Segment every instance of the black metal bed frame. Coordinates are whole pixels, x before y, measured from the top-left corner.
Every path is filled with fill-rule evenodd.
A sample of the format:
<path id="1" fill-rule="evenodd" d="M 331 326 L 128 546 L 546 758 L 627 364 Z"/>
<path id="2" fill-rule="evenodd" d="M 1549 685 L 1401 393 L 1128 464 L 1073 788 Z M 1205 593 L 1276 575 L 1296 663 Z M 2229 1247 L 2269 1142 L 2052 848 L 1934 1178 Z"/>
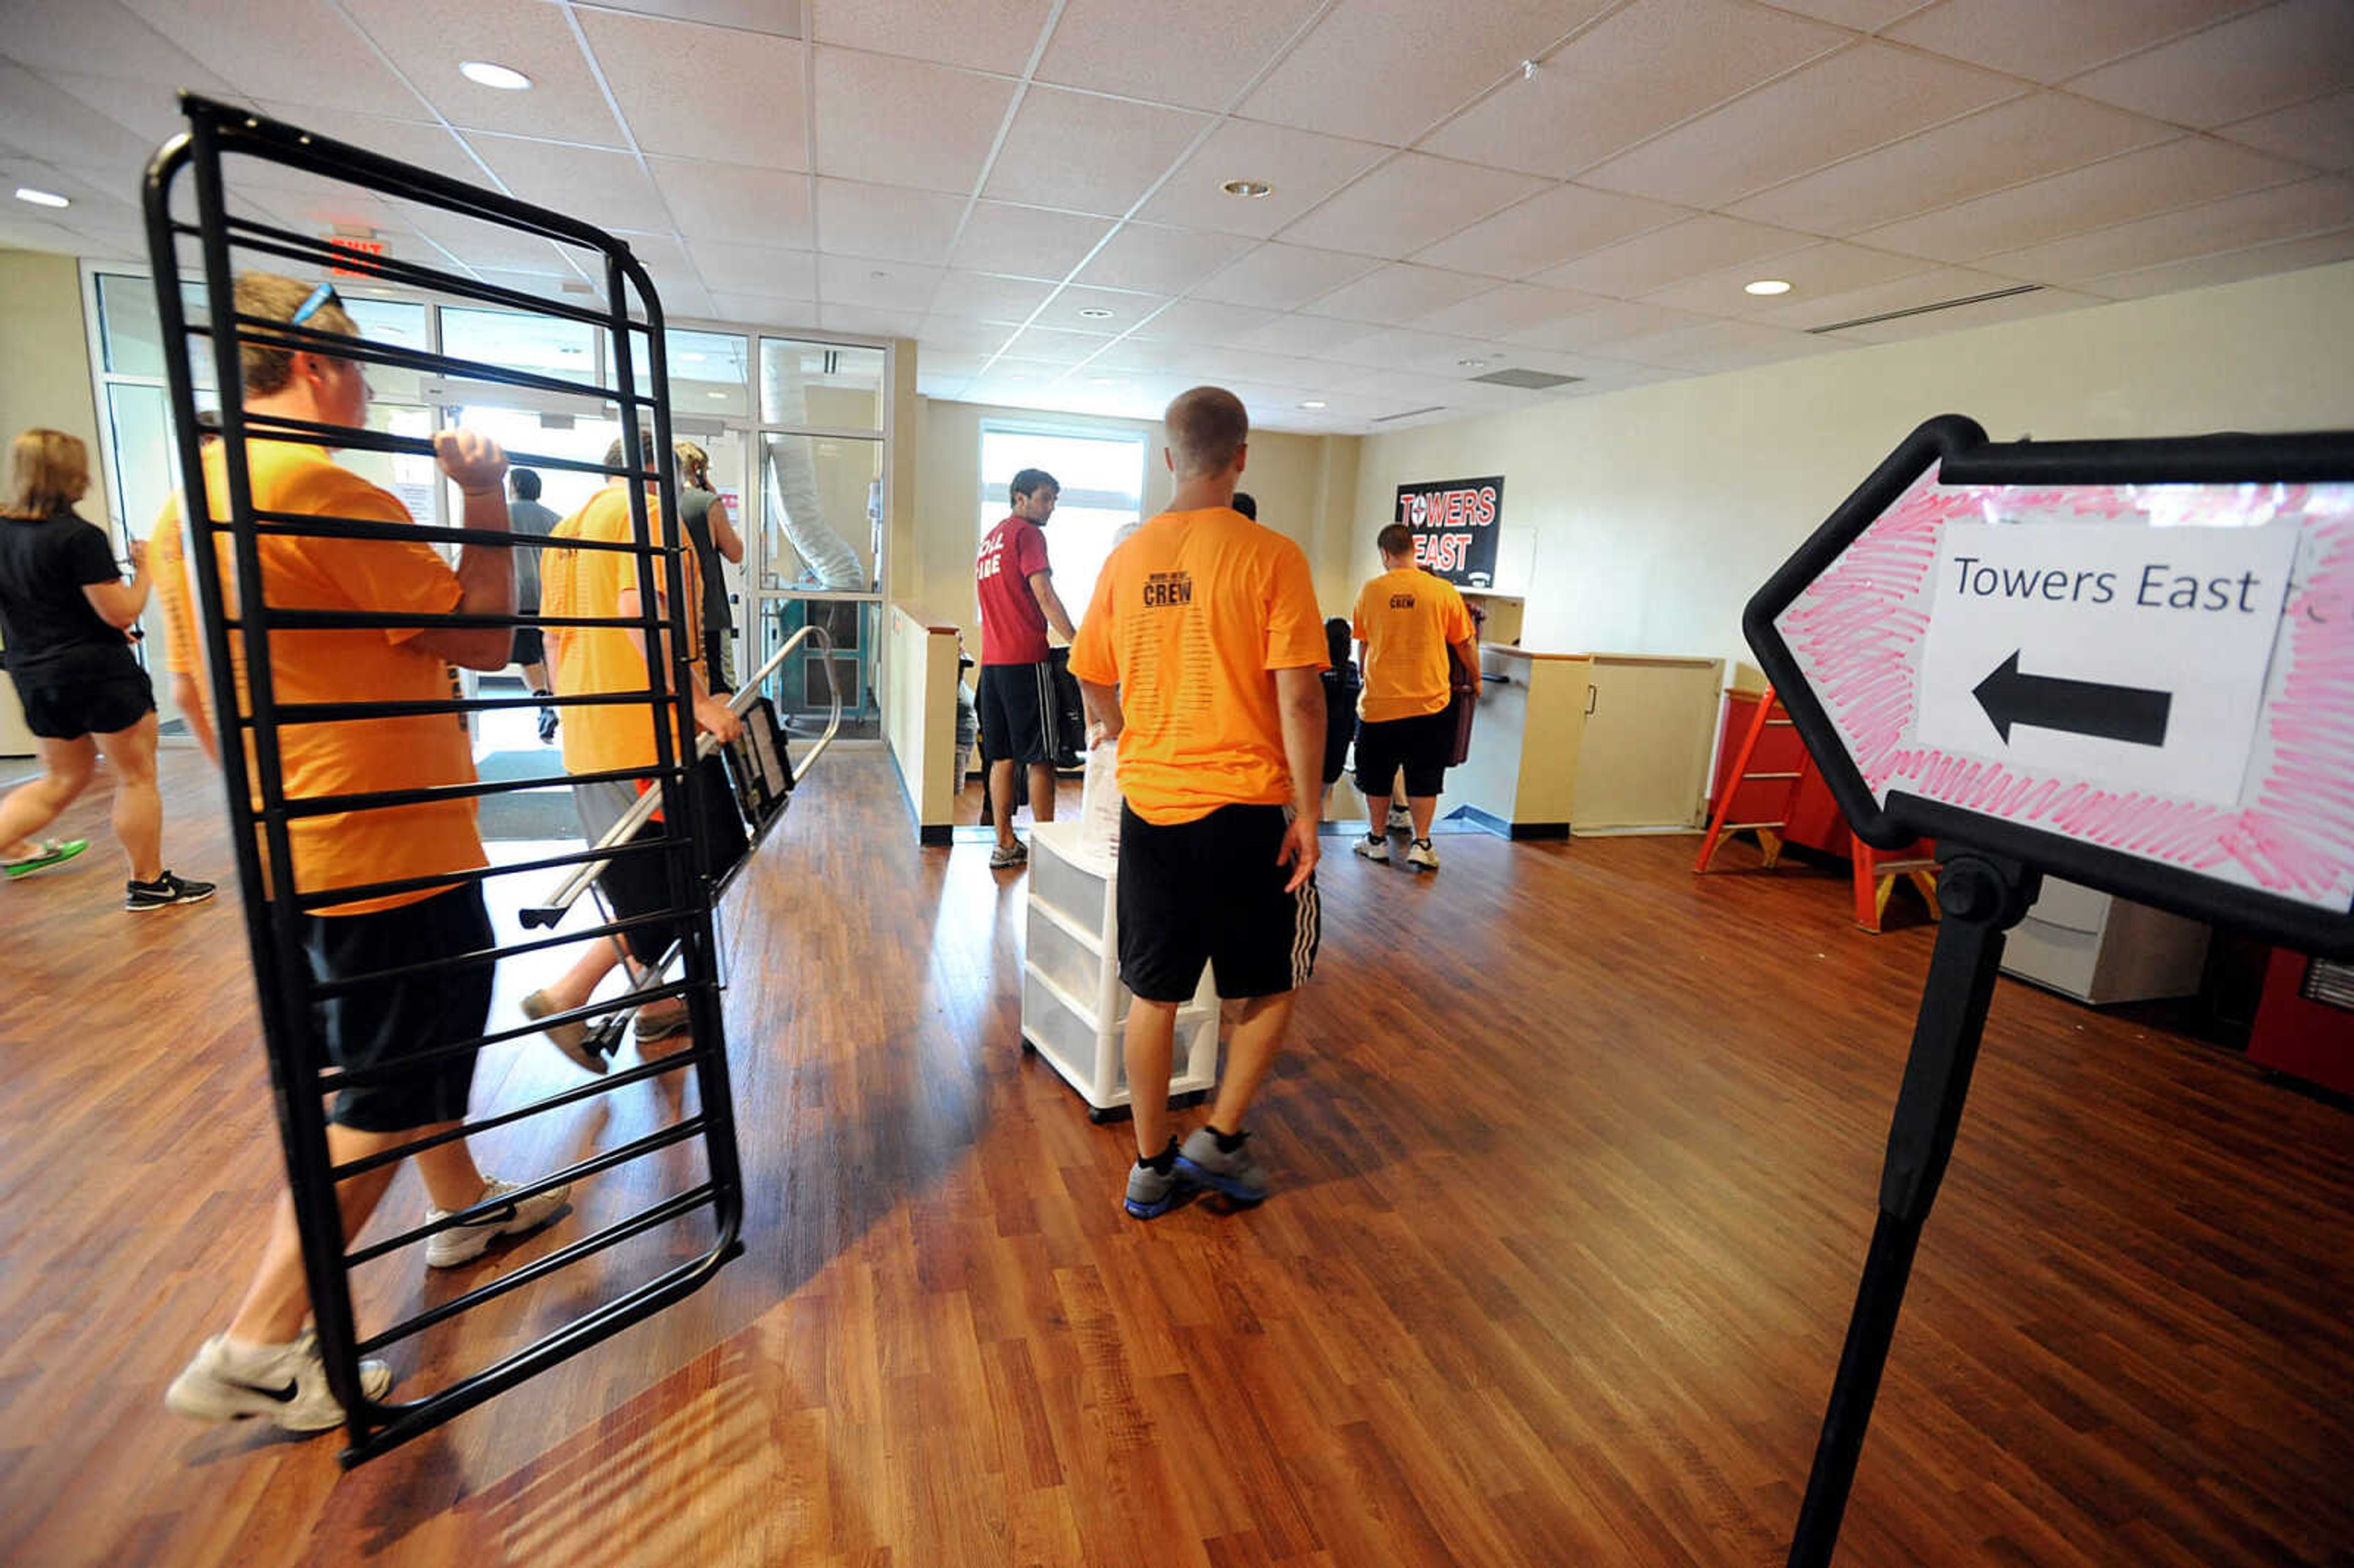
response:
<path id="1" fill-rule="evenodd" d="M 605 400 L 621 410 L 621 467 L 518 452 L 518 464 L 658 482 L 665 516 L 679 516 L 662 305 L 651 280 L 625 243 L 594 227 L 216 101 L 182 94 L 189 128 L 158 151 L 144 177 L 144 213 L 164 341 L 187 534 L 265 1045 L 320 1348 L 331 1387 L 347 1413 L 346 1467 L 384 1453 L 686 1297 L 741 1253 L 742 1183 L 719 1003 L 713 882 L 705 847 L 691 832 L 475 870 L 307 893 L 292 886 L 290 823 L 300 819 L 610 779 L 657 788 L 667 823 L 693 823 L 700 781 L 675 737 L 693 733 L 683 537 L 654 539 L 642 482 L 630 484 L 631 542 L 575 541 L 568 547 L 625 551 L 635 557 L 642 615 L 628 618 L 398 614 L 270 609 L 264 600 L 260 540 L 279 536 L 513 546 L 509 535 L 256 510 L 246 463 L 250 441 L 312 441 L 353 450 L 432 456 L 429 440 L 250 414 L 240 407 L 239 346 L 252 343 Z M 300 630 L 535 626 L 619 627 L 667 635 L 671 659 L 651 661 L 647 691 L 548 699 L 557 707 L 651 704 L 659 757 L 653 768 L 289 799 L 281 764 L 281 733 L 293 726 L 536 706 L 539 697 L 279 704 L 272 681 L 272 636 Z M 680 975 L 572 1012 L 434 1047 L 391 1066 L 345 1072 L 325 1064 L 313 1004 L 359 984 L 493 965 L 503 958 L 663 925 L 675 928 Z M 302 948 L 301 916 L 323 906 L 642 855 L 659 855 L 667 874 L 666 908 L 573 932 L 324 985 L 314 984 Z M 689 1047 L 544 1099 L 339 1167 L 328 1156 L 322 1094 L 575 1022 L 588 1023 L 673 995 L 687 1002 Z M 237 251 L 332 267 L 519 312 L 595 324 L 610 334 L 614 387 L 599 387 L 239 315 L 231 289 Z M 591 251 L 604 261 L 603 309 L 546 300 L 390 258 L 361 256 L 228 211 L 222 164 L 228 154 L 283 166 Z M 458 1213 L 354 1249 L 343 1236 L 336 1183 L 473 1132 L 500 1127 L 688 1068 L 699 1091 L 695 1114 Z M 389 1327 L 364 1336 L 355 1319 L 348 1270 L 501 1206 L 699 1138 L 707 1180 Z M 376 1402 L 360 1386 L 359 1360 L 648 1231 L 708 1207 L 716 1234 L 707 1249 L 514 1351 L 414 1402 Z M 213 516 L 199 441 L 190 350 L 207 338 L 220 395 L 228 512 Z M 209 323 L 192 323 L 183 304 L 181 240 L 198 246 Z M 193 175 L 195 222 L 174 217 L 174 187 Z M 239 698 L 231 636 L 249 652 L 249 701 Z M 242 591 L 231 615 L 221 547 Z M 632 375 L 642 335 L 648 374 L 643 393 Z M 651 417 L 655 450 L 642 449 L 641 418 Z"/>

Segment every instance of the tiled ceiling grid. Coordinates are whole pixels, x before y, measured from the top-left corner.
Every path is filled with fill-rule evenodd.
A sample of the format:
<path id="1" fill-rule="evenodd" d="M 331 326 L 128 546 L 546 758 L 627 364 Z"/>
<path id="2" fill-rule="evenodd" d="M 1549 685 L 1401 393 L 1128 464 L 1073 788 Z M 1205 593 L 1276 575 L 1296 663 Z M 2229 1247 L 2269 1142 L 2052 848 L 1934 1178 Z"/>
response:
<path id="1" fill-rule="evenodd" d="M 2323 0 L 1522 0 L 1452 6 L 1399 0 L 0 0 L 0 173 L 73 199 L 63 212 L 1 203 L 0 243 L 107 258 L 137 256 L 136 173 L 175 121 L 169 92 L 187 86 L 628 232 L 676 314 L 916 337 L 926 393 L 1023 406 L 1144 416 L 1196 379 L 1233 384 L 1267 427 L 1352 432 L 1500 408 L 2288 270 L 2354 255 L 2354 3 Z M 264 210 L 294 228 L 377 228 L 393 249 L 544 293 L 570 274 L 554 248 L 344 195 L 281 173 L 256 187 Z M 533 77 L 531 91 L 503 94 L 458 75 L 465 59 L 497 60 Z M 1578 376 L 1553 393 L 1475 383 L 1500 368 Z M 1237 177 L 1274 186 L 1255 200 L 1220 191 Z M 1761 276 L 1793 285 L 1774 299 L 1742 291 Z"/>

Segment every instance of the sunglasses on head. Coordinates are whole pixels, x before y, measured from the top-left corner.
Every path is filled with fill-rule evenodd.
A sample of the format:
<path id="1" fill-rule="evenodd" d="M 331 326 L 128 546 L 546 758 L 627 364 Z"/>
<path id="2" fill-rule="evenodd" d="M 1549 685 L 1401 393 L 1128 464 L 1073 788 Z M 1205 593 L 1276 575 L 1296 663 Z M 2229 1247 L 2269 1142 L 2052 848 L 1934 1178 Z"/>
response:
<path id="1" fill-rule="evenodd" d="M 310 293 L 289 319 L 288 325 L 300 326 L 323 308 L 332 304 L 340 308 L 342 303 L 331 283 L 322 283 Z"/>

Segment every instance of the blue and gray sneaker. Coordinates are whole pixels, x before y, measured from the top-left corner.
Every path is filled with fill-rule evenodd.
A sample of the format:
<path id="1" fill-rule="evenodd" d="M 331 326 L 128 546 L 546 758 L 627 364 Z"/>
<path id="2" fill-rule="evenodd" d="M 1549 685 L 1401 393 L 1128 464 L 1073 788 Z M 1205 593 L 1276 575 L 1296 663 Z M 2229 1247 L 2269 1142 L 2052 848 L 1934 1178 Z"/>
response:
<path id="1" fill-rule="evenodd" d="M 1131 1165 L 1124 1202 L 1125 1208 L 1131 1216 L 1141 1219 L 1155 1219 L 1174 1206 L 1181 1193 L 1180 1179 L 1175 1165 L 1166 1173 L 1140 1161 Z"/>
<path id="2" fill-rule="evenodd" d="M 1215 1133 L 1206 1125 L 1194 1130 L 1182 1143 L 1176 1163 L 1178 1171 L 1193 1182 L 1239 1202 L 1255 1203 L 1264 1201 L 1270 1191 L 1264 1172 L 1248 1150 L 1248 1133 L 1239 1134 L 1236 1147 L 1230 1150 L 1221 1149 Z"/>

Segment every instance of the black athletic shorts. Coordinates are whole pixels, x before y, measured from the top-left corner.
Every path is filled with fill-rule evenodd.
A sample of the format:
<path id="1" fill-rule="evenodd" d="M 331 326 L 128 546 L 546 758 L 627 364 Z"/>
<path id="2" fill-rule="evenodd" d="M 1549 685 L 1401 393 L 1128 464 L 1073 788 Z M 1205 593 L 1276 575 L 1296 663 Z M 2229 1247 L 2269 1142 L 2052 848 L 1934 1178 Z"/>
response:
<path id="1" fill-rule="evenodd" d="M 484 1031 L 493 995 L 494 966 L 485 963 L 377 982 L 319 1001 L 314 1013 L 328 1060 L 349 1073 L 396 1065 L 413 1054 L 479 1037 Z M 493 927 L 479 885 L 469 885 L 390 909 L 355 915 L 302 916 L 303 946 L 314 982 L 321 983 L 478 951 L 494 945 Z M 339 1090 L 331 1119 L 359 1130 L 392 1134 L 464 1117 L 477 1054 L 471 1050 Z"/>
<path id="2" fill-rule="evenodd" d="M 535 626 L 525 626 L 514 629 L 510 662 L 516 665 L 544 664 L 546 661 L 543 630 Z"/>
<path id="3" fill-rule="evenodd" d="M 724 763 L 715 756 L 695 763 L 701 780 L 699 836 L 705 842 L 709 870 L 715 878 L 730 870 L 748 850 L 748 836 Z M 609 862 L 597 884 L 615 919 L 629 919 L 674 908 L 666 854 L 653 853 L 623 856 Z M 585 840 L 597 844 L 637 800 L 636 787 L 632 782 L 610 780 L 574 787 Z M 673 923 L 660 922 L 634 927 L 623 935 L 623 941 L 637 962 L 650 965 L 658 961 L 679 935 Z M 667 832 L 659 820 L 648 821 L 628 841 L 633 844 L 662 840 Z"/>
<path id="4" fill-rule="evenodd" d="M 1361 794 L 1376 797 L 1392 794 L 1398 769 L 1404 768 L 1408 797 L 1435 797 L 1442 792 L 1444 776 L 1453 750 L 1455 726 L 1448 709 L 1394 722 L 1360 722 L 1355 743 L 1356 779 Z"/>
<path id="5" fill-rule="evenodd" d="M 1212 965 L 1217 995 L 1227 1000 L 1279 995 L 1292 991 L 1311 974 L 1320 936 L 1320 904 L 1313 877 L 1294 894 L 1284 891 L 1292 868 L 1277 863 L 1288 824 L 1286 809 L 1269 805 L 1230 805 L 1193 821 L 1165 826 L 1150 823 L 1123 805 L 1117 896 L 1120 973 L 1129 989 L 1144 1001 L 1180 1004 L 1193 998 L 1204 963 Z"/>
<path id="6" fill-rule="evenodd" d="M 133 662 L 116 674 L 70 676 L 51 682 L 33 673 L 16 676 L 16 686 L 30 732 L 37 737 L 74 741 L 90 734 L 110 735 L 132 728 L 156 707 L 150 676 Z"/>
<path id="7" fill-rule="evenodd" d="M 1053 666 L 1046 662 L 1034 664 L 984 664 L 981 670 L 976 701 L 983 752 L 991 760 L 1012 760 L 1022 764 L 1054 765 L 1061 749 L 1057 705 L 1053 689 Z"/>

